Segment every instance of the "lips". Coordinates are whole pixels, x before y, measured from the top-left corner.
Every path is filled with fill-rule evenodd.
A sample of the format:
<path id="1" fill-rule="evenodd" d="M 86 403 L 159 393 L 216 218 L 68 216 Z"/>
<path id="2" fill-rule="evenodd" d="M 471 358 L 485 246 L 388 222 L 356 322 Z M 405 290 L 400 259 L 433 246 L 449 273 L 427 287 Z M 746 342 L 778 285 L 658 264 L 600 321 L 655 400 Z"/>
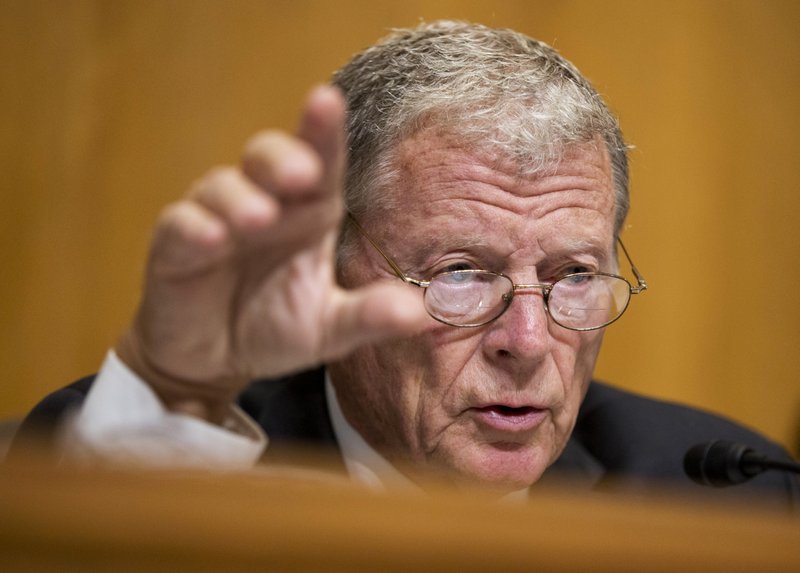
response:
<path id="1" fill-rule="evenodd" d="M 501 404 L 494 404 L 482 407 L 472 408 L 473 415 L 479 423 L 493 430 L 508 432 L 526 432 L 534 429 L 542 422 L 547 414 L 546 410 L 530 406 L 514 407 Z"/>

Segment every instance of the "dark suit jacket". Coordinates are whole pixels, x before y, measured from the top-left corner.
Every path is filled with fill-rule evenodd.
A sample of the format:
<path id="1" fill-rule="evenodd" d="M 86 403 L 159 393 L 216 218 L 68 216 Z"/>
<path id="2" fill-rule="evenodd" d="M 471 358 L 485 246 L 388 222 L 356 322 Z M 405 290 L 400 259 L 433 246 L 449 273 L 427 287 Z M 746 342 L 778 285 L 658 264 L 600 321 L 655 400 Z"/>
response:
<path id="1" fill-rule="evenodd" d="M 540 483 L 566 482 L 576 487 L 598 490 L 627 490 L 648 493 L 662 492 L 663 485 L 683 486 L 709 498 L 745 498 L 749 495 L 761 495 L 762 503 L 776 503 L 783 507 L 800 508 L 800 479 L 785 473 L 768 471 L 741 485 L 720 489 L 714 489 L 694 484 L 685 475 L 682 468 L 683 455 L 691 446 L 714 439 L 721 439 L 744 443 L 773 457 L 788 459 L 785 450 L 742 426 L 715 415 L 691 408 L 639 396 L 599 382 L 593 382 L 582 405 L 574 432 L 560 458 L 547 470 Z M 308 447 L 323 448 L 335 453 L 343 470 L 325 399 L 323 370 L 319 369 L 276 380 L 254 381 L 239 398 L 240 406 L 263 427 L 271 441 L 263 462 L 285 462 L 284 453 Z M 18 456 L 30 440 L 51 442 L 59 421 L 67 411 L 80 405 L 90 388 L 93 376 L 81 380 L 48 396 L 31 411 L 22 424 L 9 453 L 10 460 Z"/>

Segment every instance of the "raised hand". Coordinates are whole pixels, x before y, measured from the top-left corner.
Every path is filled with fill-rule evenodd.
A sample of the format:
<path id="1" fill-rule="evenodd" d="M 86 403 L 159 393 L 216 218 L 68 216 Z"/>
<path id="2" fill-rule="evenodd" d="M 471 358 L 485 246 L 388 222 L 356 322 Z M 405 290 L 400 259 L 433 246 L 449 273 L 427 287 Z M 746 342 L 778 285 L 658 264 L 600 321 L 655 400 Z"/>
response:
<path id="1" fill-rule="evenodd" d="M 270 130 L 254 137 L 246 147 L 241 167 L 216 168 L 196 183 L 184 199 L 166 208 L 157 223 L 151 247 L 142 301 L 135 319 L 115 350 L 123 361 L 151 385 L 169 408 L 213 420 L 219 419 L 226 407 L 252 378 L 281 375 L 340 357 L 362 344 L 419 330 L 428 319 L 417 290 L 390 283 L 377 283 L 354 291 L 341 290 L 334 279 L 334 247 L 342 212 L 341 190 L 345 157 L 344 132 L 344 104 L 340 93 L 332 87 L 319 87 L 309 95 L 296 136 Z"/>

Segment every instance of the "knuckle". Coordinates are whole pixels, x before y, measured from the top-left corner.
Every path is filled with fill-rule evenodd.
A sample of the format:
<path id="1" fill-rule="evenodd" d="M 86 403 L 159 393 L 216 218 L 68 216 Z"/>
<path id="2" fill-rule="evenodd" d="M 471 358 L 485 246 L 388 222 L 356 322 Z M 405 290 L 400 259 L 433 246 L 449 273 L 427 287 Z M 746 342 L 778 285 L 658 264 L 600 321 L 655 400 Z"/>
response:
<path id="1" fill-rule="evenodd" d="M 207 244 L 209 240 L 214 241 L 212 237 L 219 234 L 214 230 L 225 224 L 211 212 L 196 202 L 189 200 L 183 200 L 168 205 L 163 209 L 156 225 L 154 236 L 156 245 L 163 247 L 168 244 L 177 245 L 202 245 Z"/>
<path id="2" fill-rule="evenodd" d="M 236 183 L 239 178 L 239 173 L 237 168 L 229 165 L 223 165 L 214 167 L 207 172 L 202 181 L 201 186 L 203 188 L 217 189 L 227 187 Z"/>
<path id="3" fill-rule="evenodd" d="M 193 216 L 193 209 L 188 201 L 184 200 L 179 202 L 171 203 L 163 208 L 158 218 L 156 226 L 158 230 L 167 230 L 172 229 L 177 230 L 186 225 L 187 220 Z"/>
<path id="4" fill-rule="evenodd" d="M 277 139 L 282 139 L 290 136 L 285 131 L 275 128 L 266 128 L 257 132 L 248 139 L 245 144 L 245 150 L 253 150 L 258 151 L 263 145 L 268 144 Z"/>
<path id="5" fill-rule="evenodd" d="M 218 166 L 211 169 L 201 178 L 193 183 L 188 192 L 186 197 L 188 200 L 197 202 L 201 204 L 213 204 L 218 202 L 219 198 L 226 195 L 230 189 L 234 188 L 238 185 L 241 178 L 240 172 L 236 167 L 230 166 Z"/>
<path id="6" fill-rule="evenodd" d="M 252 136 L 245 144 L 243 149 L 242 158 L 244 162 L 254 161 L 261 157 L 275 146 L 276 142 L 287 139 L 289 136 L 280 130 L 274 129 L 267 129 L 259 132 Z"/>

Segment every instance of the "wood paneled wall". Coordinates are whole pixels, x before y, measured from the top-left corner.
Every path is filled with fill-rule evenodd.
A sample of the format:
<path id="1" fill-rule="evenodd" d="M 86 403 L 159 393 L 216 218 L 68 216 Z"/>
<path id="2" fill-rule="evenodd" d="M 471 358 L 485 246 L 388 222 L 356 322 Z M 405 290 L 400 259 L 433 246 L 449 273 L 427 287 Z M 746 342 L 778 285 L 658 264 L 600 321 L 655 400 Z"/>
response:
<path id="1" fill-rule="evenodd" d="M 652 287 L 609 332 L 597 375 L 629 388 L 714 409 L 752 425 L 795 448 L 800 410 L 800 305 L 798 155 L 800 147 L 800 3 L 789 1 L 454 1 L 166 0 L 5 0 L 0 3 L 0 96 L 2 181 L 0 295 L 0 416 L 21 415 L 47 392 L 95 369 L 135 307 L 150 226 L 162 206 L 177 197 L 210 166 L 236 161 L 243 140 L 265 125 L 291 128 L 305 91 L 390 28 L 446 16 L 515 28 L 554 44 L 592 79 L 617 112 L 632 144 L 633 208 L 624 237 Z"/>

